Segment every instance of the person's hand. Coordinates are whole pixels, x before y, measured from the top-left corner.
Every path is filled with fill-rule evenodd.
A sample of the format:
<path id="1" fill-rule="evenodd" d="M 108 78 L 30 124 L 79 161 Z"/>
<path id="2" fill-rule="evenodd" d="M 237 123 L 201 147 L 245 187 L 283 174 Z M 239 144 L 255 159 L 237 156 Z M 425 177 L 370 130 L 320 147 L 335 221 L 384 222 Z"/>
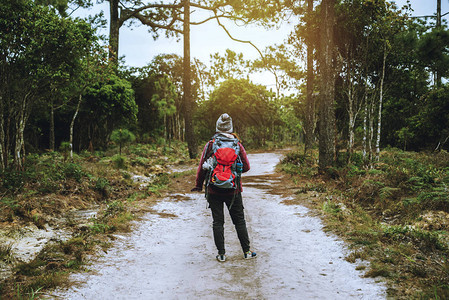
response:
<path id="1" fill-rule="evenodd" d="M 202 188 L 200 187 L 195 187 L 190 191 L 193 192 L 201 192 L 202 190 Z"/>

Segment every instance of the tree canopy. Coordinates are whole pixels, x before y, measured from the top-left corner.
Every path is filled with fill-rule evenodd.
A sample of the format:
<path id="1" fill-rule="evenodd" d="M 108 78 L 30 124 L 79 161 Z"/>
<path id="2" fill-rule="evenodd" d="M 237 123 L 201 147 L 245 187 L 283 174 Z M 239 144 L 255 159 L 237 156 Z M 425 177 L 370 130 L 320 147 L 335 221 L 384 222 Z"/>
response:
<path id="1" fill-rule="evenodd" d="M 191 19 L 190 26 L 206 22 L 219 22 L 224 18 L 243 24 L 253 23 L 262 26 L 273 26 L 288 16 L 297 24 L 285 43 L 260 49 L 260 59 L 249 60 L 241 53 L 228 49 L 221 54 L 212 54 L 209 63 L 195 59 L 190 63 L 192 110 L 187 113 L 183 87 L 185 75 L 183 57 L 169 53 L 158 55 L 146 67 L 130 68 L 119 61 L 115 65 L 106 59 L 109 49 L 101 46 L 102 41 L 96 30 L 98 24 L 95 18 L 80 19 L 71 17 L 71 9 L 97 4 L 92 1 L 39 1 L 23 0 L 1 3 L 0 8 L 0 54 L 1 76 L 0 137 L 1 167 L 5 169 L 11 160 L 19 167 L 27 151 L 40 151 L 47 148 L 54 149 L 69 139 L 76 150 L 107 147 L 111 131 L 122 128 L 132 130 L 139 140 L 151 141 L 158 138 L 186 140 L 185 115 L 192 115 L 194 132 L 202 139 L 207 139 L 219 114 L 226 111 L 235 119 L 237 130 L 248 143 L 285 140 L 308 141 L 310 148 L 327 140 L 329 157 L 324 165 L 331 165 L 336 156 L 332 153 L 346 149 L 350 155 L 359 148 L 368 162 L 377 155 L 381 147 L 390 146 L 415 150 L 448 148 L 447 117 L 447 89 L 449 32 L 446 25 L 409 17 L 410 7 L 400 9 L 388 1 L 359 0 L 355 1 L 190 1 L 193 10 L 207 12 L 204 20 Z M 162 31 L 169 35 L 181 34 L 184 18 L 184 2 L 118 1 L 112 0 L 108 3 L 122 12 L 116 21 L 119 27 L 127 21 L 145 24 L 156 39 Z M 252 82 L 250 78 L 260 71 L 271 72 L 277 81 L 275 91 Z M 329 128 L 328 137 L 321 135 Z M 323 19 L 323 12 L 330 14 Z M 227 31 L 230 39 L 236 39 Z"/>

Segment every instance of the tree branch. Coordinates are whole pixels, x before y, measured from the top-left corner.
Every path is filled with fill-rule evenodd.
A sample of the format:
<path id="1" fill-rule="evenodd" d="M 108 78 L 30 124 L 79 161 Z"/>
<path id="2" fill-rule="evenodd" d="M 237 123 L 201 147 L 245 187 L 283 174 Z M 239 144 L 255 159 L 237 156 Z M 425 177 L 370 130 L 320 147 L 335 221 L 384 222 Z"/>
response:
<path id="1" fill-rule="evenodd" d="M 183 7 L 184 6 L 180 3 L 181 4 L 149 4 L 136 9 L 130 9 L 123 5 L 122 6 L 123 9 L 137 13 L 147 9 L 157 8 L 174 9 L 179 9 Z"/>
<path id="2" fill-rule="evenodd" d="M 410 16 L 410 18 L 435 18 L 438 16 L 434 15 L 426 15 L 422 16 Z M 445 12 L 447 13 L 441 15 L 441 17 L 443 17 L 449 14 L 449 12 Z"/>
<path id="3" fill-rule="evenodd" d="M 237 42 L 249 44 L 255 48 L 258 52 L 262 59 L 262 60 L 267 67 L 268 71 L 272 73 L 275 77 L 276 82 L 277 94 L 279 94 L 279 79 L 277 75 L 275 70 L 268 66 L 268 64 L 266 62 L 266 58 L 256 45 L 250 41 L 246 41 L 238 39 L 233 37 L 224 25 L 220 22 L 219 18 L 216 14 L 216 12 L 214 12 L 218 25 L 221 26 L 228 36 L 228 37 Z"/>
<path id="4" fill-rule="evenodd" d="M 203 20 L 198 22 L 190 22 L 191 25 L 200 25 L 205 23 L 211 20 L 223 17 L 226 18 L 231 18 L 231 16 L 223 14 L 221 15 L 216 15 Z"/>
<path id="5" fill-rule="evenodd" d="M 182 30 L 174 28 L 173 26 L 175 22 L 180 20 L 174 13 L 173 18 L 169 24 L 165 25 L 159 24 L 152 21 L 148 18 L 144 16 L 139 13 L 135 13 L 131 16 L 137 19 L 143 24 L 149 26 L 154 29 L 156 28 L 161 29 L 169 30 L 178 33 L 182 34 L 183 32 Z"/>
<path id="6" fill-rule="evenodd" d="M 173 12 L 177 9 L 178 9 L 182 8 L 182 4 L 149 4 L 136 9 L 132 9 L 128 8 L 120 2 L 122 11 L 119 20 L 120 24 L 122 24 L 127 20 L 132 17 L 136 17 L 136 15 L 145 10 L 155 8 L 171 9 Z"/>
<path id="7" fill-rule="evenodd" d="M 255 44 L 250 41 L 241 40 L 233 37 L 227 29 L 220 21 L 218 16 L 216 14 L 215 17 L 219 26 L 222 27 L 224 31 L 225 31 L 228 36 L 228 37 L 237 42 L 249 44 L 255 48 L 258 52 L 264 61 L 265 59 L 265 58 L 261 51 L 259 49 Z"/>

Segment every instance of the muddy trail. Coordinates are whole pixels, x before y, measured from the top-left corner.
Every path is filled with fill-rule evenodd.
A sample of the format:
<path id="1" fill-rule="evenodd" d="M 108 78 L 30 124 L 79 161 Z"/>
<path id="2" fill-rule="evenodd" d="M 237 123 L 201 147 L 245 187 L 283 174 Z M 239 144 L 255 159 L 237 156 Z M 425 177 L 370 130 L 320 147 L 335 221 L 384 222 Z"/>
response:
<path id="1" fill-rule="evenodd" d="M 133 233 L 116 236 L 115 245 L 90 267 L 92 272 L 74 275 L 70 279 L 77 283 L 68 290 L 58 290 L 46 295 L 52 299 L 386 299 L 386 286 L 370 278 L 362 278 L 363 274 L 355 269 L 356 265 L 348 262 L 344 259 L 347 253 L 344 243 L 336 237 L 325 233 L 320 219 L 303 206 L 283 204 L 290 197 L 270 192 L 283 185 L 281 176 L 275 174 L 274 168 L 282 155 L 273 153 L 249 154 L 252 170 L 244 175 L 243 182 L 244 188 L 243 197 L 251 247 L 259 256 L 255 259 L 245 261 L 230 217 L 226 214 L 225 233 L 227 252 L 227 262 L 221 263 L 215 260 L 216 251 L 212 235 L 211 217 L 203 193 L 183 193 L 181 188 L 154 206 L 154 213 L 149 213 L 136 223 Z"/>

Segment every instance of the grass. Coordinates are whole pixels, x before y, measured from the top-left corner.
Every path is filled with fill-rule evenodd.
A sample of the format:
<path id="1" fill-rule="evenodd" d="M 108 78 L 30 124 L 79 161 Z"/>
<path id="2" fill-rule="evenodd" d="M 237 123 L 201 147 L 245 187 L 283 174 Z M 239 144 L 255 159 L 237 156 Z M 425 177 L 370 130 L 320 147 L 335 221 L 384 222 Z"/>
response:
<path id="1" fill-rule="evenodd" d="M 111 233 L 130 231 L 131 221 L 136 218 L 131 211 L 152 195 L 161 195 L 163 191 L 178 174 L 168 175 L 166 166 L 180 164 L 189 160 L 186 145 L 174 142 L 172 147 L 138 144 L 134 144 L 124 148 L 120 157 L 114 149 L 94 153 L 86 152 L 74 155 L 73 161 L 68 160 L 64 153 L 52 152 L 27 157 L 24 171 L 6 170 L 0 173 L 0 222 L 15 222 L 19 224 L 31 222 L 42 228 L 49 219 L 61 217 L 70 209 L 84 209 L 93 205 L 103 207 L 89 225 L 79 229 L 76 219 L 67 220 L 66 224 L 74 228 L 75 235 L 67 241 L 47 244 L 34 260 L 26 263 L 15 263 L 14 275 L 0 284 L 0 299 L 37 299 L 44 291 L 66 284 L 69 273 L 83 270 L 86 265 L 86 257 L 95 253 L 100 249 L 106 250 L 111 244 L 109 237 Z M 131 173 L 152 176 L 154 171 L 156 176 L 145 191 L 139 185 L 131 180 Z M 11 245 L 0 245 L 0 260 L 11 263 Z"/>
<path id="2" fill-rule="evenodd" d="M 86 263 L 85 258 L 87 254 L 92 254 L 96 246 L 106 249 L 110 244 L 103 242 L 102 235 L 121 230 L 129 229 L 129 222 L 133 217 L 124 207 L 116 209 L 122 205 L 117 202 L 113 202 L 108 207 L 103 214 L 103 216 L 92 225 L 89 231 L 73 237 L 66 241 L 47 245 L 34 260 L 26 263 L 19 263 L 14 269 L 14 277 L 9 279 L 3 284 L 2 293 L 6 298 L 25 299 L 34 299 L 38 297 L 39 292 L 58 287 L 67 283 L 67 279 L 69 274 L 83 269 Z M 11 293 L 13 288 L 16 292 L 15 294 Z"/>
<path id="3" fill-rule="evenodd" d="M 369 267 L 362 265 L 366 277 L 385 277 L 390 284 L 389 295 L 396 299 L 447 299 L 449 295 L 449 265 L 448 261 L 449 253 L 448 233 L 449 227 L 449 154 L 443 151 L 439 153 L 413 153 L 390 149 L 381 153 L 381 160 L 371 167 L 365 166 L 359 154 L 354 155 L 352 161 L 349 165 L 340 157 L 339 163 L 327 174 L 319 174 L 316 165 L 317 153 L 312 153 L 308 158 L 296 152 L 287 155 L 280 168 L 286 173 L 291 175 L 294 182 L 299 185 L 297 194 L 313 191 L 322 194 L 314 207 L 322 211 L 327 230 L 335 232 L 348 242 L 350 252 L 346 258 L 349 262 L 357 263 L 359 259 L 370 261 Z"/>
<path id="4" fill-rule="evenodd" d="M 160 191 L 166 188 L 167 188 L 168 185 L 170 181 L 170 178 L 168 174 L 164 173 L 160 174 L 157 174 L 156 178 L 148 185 L 147 190 L 148 194 L 155 194 L 159 196 L 161 195 Z"/>
<path id="5" fill-rule="evenodd" d="M 5 263 L 10 263 L 13 261 L 12 252 L 12 245 L 10 244 L 1 244 L 0 247 L 0 261 L 7 262 Z"/>

